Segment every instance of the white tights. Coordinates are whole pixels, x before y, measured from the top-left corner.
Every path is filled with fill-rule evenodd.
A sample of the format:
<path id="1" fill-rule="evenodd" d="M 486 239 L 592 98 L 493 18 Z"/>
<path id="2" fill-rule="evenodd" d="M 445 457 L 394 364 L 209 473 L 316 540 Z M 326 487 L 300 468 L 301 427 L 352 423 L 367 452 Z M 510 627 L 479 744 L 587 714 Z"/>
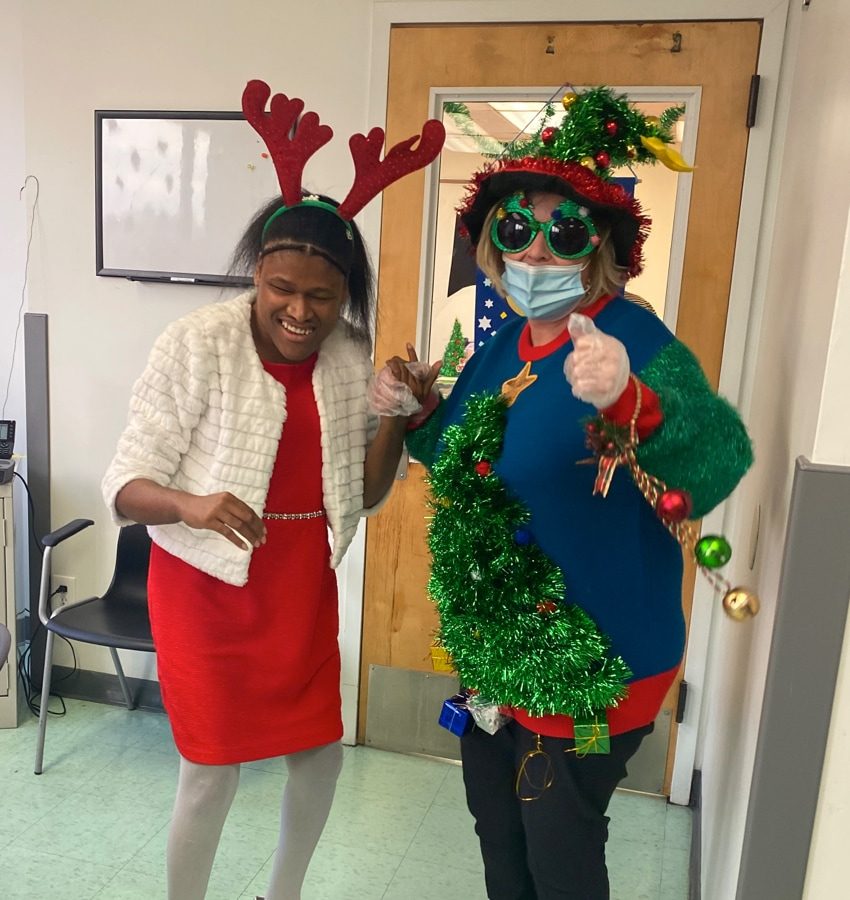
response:
<path id="1" fill-rule="evenodd" d="M 169 900 L 203 900 L 223 826 L 237 789 L 240 765 L 213 766 L 196 764 L 181 757 L 177 793 L 169 834 L 167 851 Z M 282 798 L 279 839 L 265 900 L 300 900 L 301 887 L 311 858 L 329 814 L 342 761 L 342 744 L 334 743 L 286 756 L 288 775 Z"/>

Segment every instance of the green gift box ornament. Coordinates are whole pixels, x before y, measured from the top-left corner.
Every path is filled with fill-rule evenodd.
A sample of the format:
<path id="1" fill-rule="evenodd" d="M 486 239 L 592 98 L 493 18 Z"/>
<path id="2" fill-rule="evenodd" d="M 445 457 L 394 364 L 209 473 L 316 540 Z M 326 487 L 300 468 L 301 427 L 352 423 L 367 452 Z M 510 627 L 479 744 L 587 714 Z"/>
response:
<path id="1" fill-rule="evenodd" d="M 606 716 L 604 712 L 574 718 L 574 730 L 575 752 L 577 757 L 581 758 L 591 754 L 610 754 L 610 734 Z"/>

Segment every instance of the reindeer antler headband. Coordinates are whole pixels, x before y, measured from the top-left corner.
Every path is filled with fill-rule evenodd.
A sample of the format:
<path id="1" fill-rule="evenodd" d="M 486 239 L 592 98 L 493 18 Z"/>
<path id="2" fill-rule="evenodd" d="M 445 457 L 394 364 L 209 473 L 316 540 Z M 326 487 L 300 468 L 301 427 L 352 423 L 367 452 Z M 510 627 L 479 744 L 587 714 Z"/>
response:
<path id="1" fill-rule="evenodd" d="M 346 222 L 350 221 L 363 207 L 392 183 L 432 162 L 440 152 L 445 139 L 445 129 L 441 122 L 433 119 L 425 122 L 421 135 L 415 135 L 396 144 L 380 160 L 385 134 L 380 127 L 372 128 L 367 135 L 353 134 L 348 142 L 355 167 L 354 183 L 345 198 L 337 208 L 316 198 L 302 196 L 302 176 L 307 160 L 333 137 L 333 131 L 329 126 L 320 124 L 318 115 L 310 110 L 302 116 L 304 101 L 278 93 L 271 97 L 270 112 L 264 111 L 271 92 L 269 85 L 260 80 L 250 80 L 243 91 L 242 108 L 246 119 L 263 139 L 275 166 L 285 205 L 271 216 L 264 227 L 264 231 L 274 218 L 296 206 L 313 206 L 327 209 Z"/>

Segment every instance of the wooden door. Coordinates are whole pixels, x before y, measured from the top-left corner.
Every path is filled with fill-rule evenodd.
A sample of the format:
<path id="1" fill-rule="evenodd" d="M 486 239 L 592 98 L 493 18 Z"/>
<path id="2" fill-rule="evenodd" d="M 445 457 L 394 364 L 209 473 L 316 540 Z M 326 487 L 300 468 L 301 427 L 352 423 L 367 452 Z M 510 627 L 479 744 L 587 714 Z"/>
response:
<path id="1" fill-rule="evenodd" d="M 396 26 L 391 33 L 386 145 L 417 132 L 429 114 L 429 93 L 432 88 L 513 87 L 554 87 L 567 82 L 579 85 L 700 86 L 702 90 L 696 154 L 676 334 L 696 353 L 715 388 L 719 378 L 748 133 L 746 121 L 751 76 L 756 72 L 761 27 L 759 21 L 670 23 Z M 428 567 L 425 470 L 412 463 L 407 479 L 397 484 L 390 502 L 368 525 L 360 696 L 360 740 L 364 735 L 369 668 L 372 664 L 430 672 L 429 644 L 438 622 L 426 590 Z M 412 273 L 419 273 L 424 184 L 424 172 L 393 185 L 384 193 L 379 271 L 379 313 L 376 360 L 387 359 L 416 334 L 419 287 Z M 689 617 L 695 572 L 689 565 L 684 578 L 683 603 Z M 668 792 L 676 727 L 671 731 L 664 791 Z M 665 703 L 668 708 L 676 703 L 678 679 Z M 678 34 L 679 51 L 674 53 L 674 34 Z"/>

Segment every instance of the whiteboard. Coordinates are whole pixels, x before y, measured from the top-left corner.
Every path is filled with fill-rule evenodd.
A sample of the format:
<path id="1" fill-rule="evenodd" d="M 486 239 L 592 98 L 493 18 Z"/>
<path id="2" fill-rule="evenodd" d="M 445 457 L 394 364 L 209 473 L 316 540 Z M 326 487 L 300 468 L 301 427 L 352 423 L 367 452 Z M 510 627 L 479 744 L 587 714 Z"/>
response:
<path id="1" fill-rule="evenodd" d="M 280 192 L 273 164 L 262 140 L 239 112 L 158 112 L 96 110 L 95 114 L 96 212 L 96 274 L 140 280 L 206 284 L 250 284 L 249 278 L 226 275 L 230 258 L 249 221 L 262 206 Z"/>

